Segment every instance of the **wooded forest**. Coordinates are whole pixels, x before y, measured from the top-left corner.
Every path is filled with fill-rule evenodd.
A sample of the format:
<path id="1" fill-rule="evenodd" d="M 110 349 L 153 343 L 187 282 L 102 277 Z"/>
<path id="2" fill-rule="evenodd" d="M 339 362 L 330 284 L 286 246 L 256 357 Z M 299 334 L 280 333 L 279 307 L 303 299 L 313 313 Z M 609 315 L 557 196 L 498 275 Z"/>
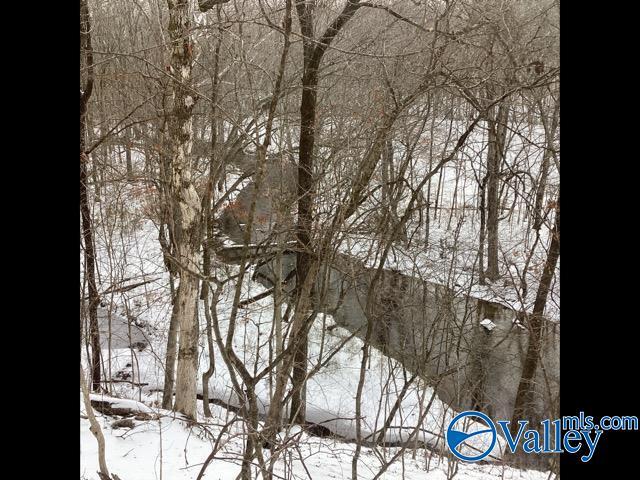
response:
<path id="1" fill-rule="evenodd" d="M 537 422 L 559 416 L 560 254 L 560 186 L 559 1 L 547 0 L 80 0 L 80 305 L 81 479 L 254 479 L 547 478 L 559 474 L 558 455 L 536 456 L 509 453 L 500 434 L 484 463 L 463 463 L 446 448 L 447 425 L 457 413 L 471 409 L 501 420 Z M 486 449 L 479 434 L 463 446 L 469 452 Z"/>

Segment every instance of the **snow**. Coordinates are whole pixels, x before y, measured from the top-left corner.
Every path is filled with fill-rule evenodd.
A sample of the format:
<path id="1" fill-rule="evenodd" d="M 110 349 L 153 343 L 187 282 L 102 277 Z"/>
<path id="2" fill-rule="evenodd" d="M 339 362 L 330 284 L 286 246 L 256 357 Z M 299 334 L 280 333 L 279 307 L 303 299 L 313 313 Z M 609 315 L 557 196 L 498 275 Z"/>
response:
<path id="1" fill-rule="evenodd" d="M 324 315 L 317 319 L 310 331 L 309 370 L 332 354 L 331 360 L 309 379 L 307 386 L 307 420 L 325 427 L 341 437 L 350 440 L 356 439 L 355 412 L 355 396 L 359 375 L 363 342 L 335 324 L 330 315 Z M 456 413 L 446 407 L 435 395 L 432 388 L 417 380 L 407 391 L 383 438 L 388 442 L 403 442 L 410 438 L 437 447 L 442 446 L 444 437 L 440 431 Z M 371 438 L 384 425 L 387 413 L 396 402 L 404 384 L 402 366 L 372 347 L 370 364 L 365 374 L 362 410 L 362 437 Z M 245 308 L 236 330 L 233 345 L 246 365 L 255 366 L 257 372 L 269 364 L 269 351 L 263 344 L 271 329 L 272 297 L 266 297 Z M 147 383 L 138 395 L 161 391 L 164 374 L 162 366 L 163 355 L 158 356 L 153 352 L 164 348 L 161 342 L 149 352 L 136 352 L 138 368 L 133 373 L 136 382 Z M 234 407 L 242 406 L 231 388 L 232 383 L 220 352 L 215 348 L 216 373 L 209 383 L 209 398 L 220 400 Z M 257 385 L 256 391 L 260 413 L 265 415 L 269 409 L 270 386 L 266 378 Z M 219 315 L 224 336 L 233 297 L 232 289 L 228 289 L 220 304 Z M 131 354 L 127 349 L 112 353 L 112 372 L 120 371 L 131 364 Z M 247 278 L 244 297 L 252 296 L 264 289 Z M 205 370 L 209 361 L 202 344 L 200 371 Z M 493 456 L 500 458 L 499 448 L 505 444 L 500 442 Z M 421 414 L 430 403 L 429 412 L 420 420 Z M 122 386 L 120 392 L 125 393 L 128 386 Z M 331 331 L 323 334 L 329 325 Z M 197 390 L 202 391 L 201 382 Z M 411 436 L 415 428 L 419 430 Z"/>
<path id="2" fill-rule="evenodd" d="M 496 325 L 492 320 L 488 319 L 485 319 L 480 322 L 480 323 L 483 327 L 489 331 L 492 331 L 496 326 Z"/>
<path id="3" fill-rule="evenodd" d="M 143 403 L 132 400 L 113 397 L 105 395 L 97 394 L 90 394 L 90 400 L 93 401 L 107 402 L 111 408 L 118 409 L 129 409 L 134 412 L 147 413 L 151 414 L 155 412 Z"/>
<path id="4" fill-rule="evenodd" d="M 234 419 L 225 409 L 212 405 L 213 417 L 196 425 L 190 425 L 171 412 L 157 409 L 158 419 L 140 421 L 134 420 L 135 425 L 132 429 L 111 428 L 112 418 L 96 413 L 105 438 L 106 459 L 109 470 L 124 479 L 147 480 L 167 479 L 176 480 L 194 480 L 218 439 L 223 425 Z M 274 470 L 274 478 L 308 479 L 350 479 L 355 444 L 342 442 L 333 439 L 312 437 L 294 425 L 289 431 L 281 433 L 279 437 L 291 447 L 277 460 Z M 381 479 L 438 480 L 447 478 L 447 470 L 455 466 L 459 469 L 456 478 L 464 480 L 497 478 L 527 480 L 541 480 L 549 478 L 547 473 L 513 469 L 502 465 L 454 463 L 432 451 L 421 449 L 408 449 L 402 459 L 392 463 Z M 239 423 L 235 422 L 220 443 L 220 449 L 202 477 L 208 480 L 233 480 L 239 472 L 243 448 L 243 439 Z M 97 442 L 89 430 L 89 421 L 80 417 L 81 453 L 80 479 L 98 480 Z M 376 449 L 363 447 L 358 464 L 359 479 L 372 479 L 389 459 L 398 452 L 398 448 Z M 262 450 L 268 461 L 270 450 Z M 255 467 L 254 478 L 262 478 Z M 81 415 L 85 411 L 81 403 Z"/>
<path id="5" fill-rule="evenodd" d="M 220 449 L 204 477 L 208 479 L 234 479 L 239 472 L 245 437 L 244 424 L 232 411 L 211 403 L 213 418 L 204 418 L 200 401 L 197 425 L 185 422 L 179 415 L 159 408 L 170 306 L 169 283 L 158 241 L 158 229 L 143 211 L 153 205 L 153 195 L 138 195 L 132 185 L 112 185 L 99 206 L 95 207 L 98 265 L 102 277 L 100 291 L 106 291 L 114 278 L 153 278 L 152 282 L 122 294 L 104 295 L 105 301 L 124 318 L 139 318 L 149 347 L 140 352 L 119 341 L 103 351 L 106 368 L 116 380 L 120 371 L 133 383 L 115 383 L 109 396 L 92 394 L 91 399 L 115 402 L 117 407 L 153 414 L 152 420 L 134 420 L 134 429 L 112 429 L 113 418 L 95 412 L 105 436 L 108 467 L 124 480 L 169 479 L 194 479 L 219 438 Z M 309 368 L 335 354 L 307 383 L 307 420 L 328 427 L 337 438 L 315 438 L 296 425 L 278 435 L 278 440 L 290 446 L 276 464 L 277 478 L 350 479 L 355 446 L 355 394 L 359 377 L 363 342 L 336 325 L 330 315 L 319 316 L 310 331 Z M 444 443 L 444 430 L 456 412 L 447 407 L 424 382 L 416 381 L 409 386 L 383 436 L 386 442 L 407 442 L 411 445 L 388 469 L 382 479 L 445 479 L 457 467 L 456 479 L 518 478 L 536 480 L 550 478 L 548 473 L 511 469 L 500 462 L 505 439 L 499 438 L 488 464 L 453 463 Z M 524 298 L 510 285 L 477 285 L 473 272 L 477 249 L 478 225 L 470 218 L 461 223 L 458 231 L 440 220 L 431 223 L 429 246 L 408 248 L 395 243 L 384 267 L 452 287 L 460 292 L 530 311 L 536 287 L 535 275 L 529 272 L 529 294 Z M 372 348 L 362 395 L 362 435 L 365 440 L 376 437 L 405 385 L 406 375 L 399 364 Z M 272 328 L 273 299 L 269 296 L 239 311 L 233 345 L 246 366 L 257 372 L 269 363 L 267 340 Z M 445 168 L 442 176 L 445 204 L 457 199 L 459 206 L 475 201 L 471 170 L 481 163 L 482 131 L 473 134 L 461 156 L 462 189 L 456 191 L 452 180 L 456 165 Z M 523 265 L 528 240 L 523 226 L 504 221 L 500 227 L 500 245 L 514 272 Z M 398 451 L 398 447 L 364 446 L 359 461 L 360 478 L 373 478 Z M 209 385 L 209 396 L 236 407 L 241 404 L 231 389 L 230 374 L 215 347 L 216 372 Z M 81 417 L 81 478 L 97 479 L 97 445 L 86 418 Z M 369 254 L 378 250 L 375 240 L 352 232 L 343 238 L 338 250 L 362 259 L 370 267 L 379 260 Z M 234 285 L 227 285 L 217 308 L 223 336 L 227 333 Z M 261 414 L 269 409 L 270 386 L 267 378 L 256 385 Z M 552 319 L 559 319 L 558 288 L 555 284 L 545 313 Z M 250 270 L 243 285 L 242 298 L 250 298 L 264 289 L 250 280 Z M 110 199 L 128 199 L 118 216 L 109 216 Z M 200 339 L 200 374 L 209 363 L 204 337 Z M 414 165 L 415 178 L 420 179 L 428 167 L 423 160 Z M 540 247 L 532 258 L 531 265 L 539 264 L 546 254 Z M 481 324 L 490 332 L 496 325 L 487 318 Z M 232 185 L 238 175 L 230 175 L 226 183 Z M 416 440 L 430 448 L 413 448 Z M 548 231 L 542 231 L 540 244 L 544 244 Z M 229 430 L 224 434 L 221 428 L 232 420 Z M 484 428 L 483 424 L 474 424 L 468 430 Z M 107 242 L 116 231 L 120 239 Z M 237 267 L 226 267 L 231 276 Z"/>
<path id="6" fill-rule="evenodd" d="M 141 387 L 117 383 L 113 390 L 120 396 L 135 397 L 138 401 L 95 395 L 91 398 L 118 402 L 117 406 L 159 415 L 159 420 L 137 422 L 133 430 L 111 429 L 112 419 L 99 415 L 107 440 L 108 463 L 114 472 L 141 479 L 158 478 L 161 464 L 164 478 L 195 478 L 198 468 L 211 451 L 213 439 L 232 414 L 220 406 L 211 405 L 216 417 L 207 421 L 203 433 L 195 427 L 188 427 L 174 413 L 158 409 L 163 376 L 162 361 L 162 337 L 151 348 L 135 353 L 135 367 L 131 367 L 132 350 L 124 349 L 111 351 L 112 372 L 128 369 L 136 382 L 149 383 Z M 292 457 L 294 477 L 304 473 L 303 459 L 313 478 L 349 478 L 355 438 L 355 399 L 363 342 L 334 324 L 329 315 L 318 318 L 310 330 L 309 369 L 332 353 L 332 359 L 307 382 L 307 421 L 325 426 L 339 437 L 331 440 L 311 437 L 296 426 L 280 436 L 285 440 L 295 437 L 296 448 L 286 450 Z M 418 382 L 408 388 L 383 437 L 386 442 L 409 442 L 412 459 L 406 454 L 381 478 L 398 478 L 404 467 L 404 478 L 424 478 L 427 456 L 434 458 L 428 465 L 444 469 L 448 461 L 437 452 L 445 451 L 443 430 L 456 413 L 441 402 L 428 385 Z M 369 442 L 377 436 L 404 385 L 404 373 L 400 365 L 372 348 L 370 366 L 366 369 L 362 406 L 362 438 Z M 237 328 L 234 345 L 247 365 L 256 365 L 257 370 L 266 365 L 269 354 L 262 344 L 271 327 L 272 297 L 267 297 L 246 308 Z M 243 441 L 230 432 L 223 455 L 208 468 L 215 478 L 233 478 L 237 472 Z M 210 384 L 210 396 L 237 408 L 241 404 L 230 388 L 229 373 L 216 349 L 216 372 Z M 363 449 L 361 471 L 365 478 L 372 478 L 381 466 L 380 456 L 390 459 L 397 449 L 376 447 Z M 81 418 L 83 455 L 82 460 L 83 471 L 88 479 L 95 468 L 95 441 L 88 433 L 88 424 Z M 269 407 L 269 383 L 265 380 L 256 386 L 260 413 L 265 414 Z M 485 471 L 502 473 L 502 468 L 464 466 L 469 478 L 483 478 Z M 231 305 L 233 291 L 229 288 L 220 305 L 220 319 L 226 318 Z M 247 279 L 242 297 L 253 295 L 264 288 Z M 500 437 L 489 460 L 498 461 L 506 443 Z M 482 448 L 484 439 L 474 436 L 469 448 Z M 205 369 L 208 362 L 204 348 L 201 353 L 200 370 Z M 442 470 L 429 471 L 430 478 L 442 478 Z M 430 449 L 412 449 L 416 442 L 429 445 Z M 483 428 L 483 424 L 471 425 L 468 430 Z M 227 327 L 222 320 L 223 333 Z"/>

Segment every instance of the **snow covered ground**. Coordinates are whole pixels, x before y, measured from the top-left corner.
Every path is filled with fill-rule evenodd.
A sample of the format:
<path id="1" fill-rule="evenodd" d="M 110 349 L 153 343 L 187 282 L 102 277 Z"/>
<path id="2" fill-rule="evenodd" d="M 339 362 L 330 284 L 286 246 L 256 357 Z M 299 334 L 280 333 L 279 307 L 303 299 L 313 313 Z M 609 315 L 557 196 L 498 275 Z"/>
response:
<path id="1" fill-rule="evenodd" d="M 190 425 L 171 412 L 155 409 L 155 419 L 134 421 L 134 428 L 112 428 L 113 418 L 97 414 L 105 439 L 106 460 L 110 472 L 118 475 L 124 480 L 194 480 L 220 437 L 219 449 L 202 478 L 214 480 L 235 479 L 240 470 L 243 447 L 241 422 L 234 422 L 226 435 L 220 435 L 223 426 L 234 419 L 234 415 L 221 407 L 212 406 L 213 417 L 196 425 Z M 355 444 L 327 438 L 311 437 L 295 426 L 281 436 L 283 443 L 288 443 L 287 453 L 277 461 L 274 471 L 274 478 L 293 479 L 350 479 Z M 513 469 L 499 464 L 469 464 L 454 462 L 427 449 L 411 449 L 390 465 L 380 479 L 424 479 L 437 480 L 451 478 L 446 475 L 457 469 L 456 479 L 466 480 L 497 479 L 543 480 L 549 478 L 546 473 Z M 81 417 L 80 424 L 81 450 L 80 479 L 98 480 L 97 472 L 98 468 L 97 444 L 89 429 L 89 421 Z M 374 449 L 364 447 L 359 460 L 359 478 L 373 479 L 397 452 L 398 448 Z M 269 450 L 264 449 L 264 454 L 268 458 Z M 81 416 L 85 412 L 81 402 Z M 256 478 L 260 478 L 256 469 Z"/>
<path id="2" fill-rule="evenodd" d="M 115 418 L 96 413 L 105 435 L 108 467 L 124 480 L 169 479 L 194 479 L 219 438 L 219 450 L 203 478 L 234 479 L 239 471 L 243 449 L 243 421 L 231 410 L 212 404 L 213 418 L 204 418 L 201 405 L 197 426 L 186 422 L 174 413 L 160 409 L 168 321 L 170 314 L 169 282 L 160 251 L 157 226 L 149 219 L 148 209 L 153 207 L 153 193 L 135 185 L 112 185 L 95 209 L 100 292 L 112 291 L 102 296 L 106 307 L 136 322 L 148 341 L 145 350 L 122 348 L 120 342 L 102 353 L 110 378 L 129 381 L 113 384 L 110 395 L 141 402 L 153 418 L 134 421 L 134 428 L 112 428 Z M 307 419 L 331 429 L 337 438 L 318 438 L 297 430 L 282 439 L 290 445 L 276 467 L 277 478 L 350 479 L 355 443 L 355 400 L 363 343 L 335 325 L 330 316 L 319 316 L 310 333 L 309 368 L 328 359 L 328 363 L 308 380 Z M 539 480 L 550 478 L 548 473 L 516 470 L 503 465 L 499 458 L 505 442 L 500 439 L 492 454 L 494 462 L 482 465 L 451 462 L 443 444 L 443 430 L 455 413 L 442 403 L 428 386 L 417 380 L 407 388 L 399 407 L 383 434 L 388 442 L 408 441 L 411 446 L 390 465 L 381 479 L 441 479 L 450 478 L 465 479 L 513 478 Z M 385 266 L 431 281 L 470 291 L 475 295 L 501 300 L 517 308 L 529 308 L 535 289 L 535 270 L 544 259 L 545 251 L 539 247 L 531 261 L 529 296 L 523 300 L 510 285 L 492 285 L 481 288 L 474 284 L 473 265 L 477 251 L 478 223 L 469 215 L 457 228 L 455 216 L 450 226 L 445 218 L 431 222 L 429 248 L 394 248 Z M 380 431 L 408 378 L 400 365 L 373 349 L 365 378 L 362 406 L 362 429 L 365 439 Z M 251 371 L 258 371 L 269 363 L 268 339 L 272 329 L 273 299 L 269 296 L 239 311 L 233 346 Z M 521 270 L 529 243 L 523 225 L 507 220 L 500 225 L 500 245 L 510 269 Z M 442 185 L 450 204 L 456 194 L 459 206 L 475 200 L 472 174 L 481 157 L 469 162 L 462 158 L 462 185 L 455 187 L 456 166 L 443 170 Z M 97 446 L 81 403 L 81 478 L 97 479 Z M 363 447 L 359 462 L 360 478 L 373 478 L 398 451 L 398 447 Z M 211 379 L 210 396 L 235 407 L 240 403 L 230 390 L 229 374 L 216 348 L 216 373 Z M 368 252 L 377 250 L 370 239 L 349 233 L 341 244 L 341 251 L 371 262 Z M 222 294 L 218 309 L 224 336 L 233 296 L 231 283 Z M 261 410 L 267 411 L 270 386 L 267 378 L 256 387 Z M 559 286 L 555 285 L 546 310 L 549 317 L 559 318 Z M 250 298 L 265 288 L 249 280 L 251 271 L 243 284 L 242 299 Z M 200 345 L 200 371 L 205 370 L 209 362 L 204 335 Z M 473 137 L 464 155 L 475 156 L 473 149 L 485 141 Z M 142 283 L 131 290 L 117 291 L 120 286 Z M 430 448 L 414 448 L 415 444 L 426 444 Z M 235 420 L 224 433 L 223 426 Z"/>
<path id="3" fill-rule="evenodd" d="M 327 362 L 307 382 L 307 421 L 326 427 L 344 439 L 355 439 L 355 396 L 360 370 L 360 361 L 363 342 L 335 324 L 330 316 L 321 316 L 316 320 L 309 334 L 309 371 L 319 363 Z M 443 441 L 442 427 L 456 414 L 440 401 L 429 386 L 417 380 L 406 388 L 399 407 L 384 434 L 385 442 L 416 441 L 436 447 L 442 447 Z M 373 439 L 385 423 L 389 412 L 405 386 L 407 374 L 399 363 L 386 357 L 379 351 L 372 349 L 371 360 L 366 372 L 362 408 L 362 434 L 365 439 Z M 116 378 L 125 378 L 143 386 L 139 388 L 126 384 L 120 384 L 116 387 L 118 395 L 144 400 L 151 405 L 160 403 L 163 378 L 164 340 L 160 335 L 148 350 L 140 352 L 124 349 L 112 350 L 110 361 L 111 370 Z M 252 370 L 259 371 L 269 365 L 269 350 L 267 342 L 272 326 L 273 298 L 267 297 L 247 307 L 238 321 L 233 344 L 237 353 Z M 219 350 L 215 348 L 216 373 L 209 384 L 209 397 L 239 408 L 240 402 L 231 388 L 232 383 Z M 232 305 L 233 291 L 228 289 L 218 307 L 222 331 L 226 336 L 227 319 Z M 266 378 L 257 385 L 256 392 L 259 402 L 260 413 L 267 413 L 271 386 Z M 261 291 L 263 287 L 247 279 L 243 296 L 249 297 Z M 203 343 L 201 349 L 200 371 L 206 370 L 209 360 Z M 496 446 L 494 456 L 500 458 L 500 448 L 505 445 L 501 442 Z M 202 385 L 199 381 L 198 391 L 202 392 Z"/>
<path id="4" fill-rule="evenodd" d="M 114 385 L 112 393 L 118 397 L 134 399 L 142 403 L 138 410 L 154 413 L 153 420 L 134 420 L 135 428 L 111 428 L 115 418 L 97 414 L 106 438 L 107 463 L 112 471 L 125 479 L 194 479 L 220 436 L 222 447 L 209 467 L 204 478 L 231 479 L 239 472 L 243 447 L 243 422 L 232 411 L 212 404 L 213 418 L 205 419 L 200 405 L 199 425 L 189 424 L 173 413 L 159 409 L 163 376 L 164 334 L 149 335 L 150 346 L 144 350 L 117 349 L 111 350 L 111 368 L 114 378 L 126 378 L 142 386 L 120 383 Z M 321 438 L 298 432 L 288 440 L 285 432 L 283 442 L 291 444 L 285 456 L 278 461 L 276 473 L 284 478 L 351 479 L 351 461 L 353 457 L 355 432 L 355 394 L 359 375 L 362 341 L 334 324 L 330 316 L 317 318 L 310 333 L 309 368 L 333 355 L 325 367 L 319 370 L 308 382 L 307 421 L 323 425 L 336 434 L 338 438 Z M 435 396 L 432 389 L 418 381 L 407 388 L 383 438 L 390 442 L 410 441 L 407 450 L 394 461 L 381 478 L 446 478 L 455 467 L 459 469 L 456 478 L 470 479 L 507 478 L 543 479 L 549 476 L 538 472 L 522 472 L 502 465 L 499 459 L 505 442 L 501 437 L 490 458 L 492 464 L 479 465 L 450 463 L 443 442 L 443 431 L 455 413 Z M 374 349 L 366 374 L 362 405 L 362 434 L 365 439 L 379 432 L 407 380 L 401 366 Z M 233 344 L 245 363 L 257 371 L 268 363 L 268 348 L 264 345 L 271 328 L 273 300 L 267 297 L 251 305 L 241 313 Z M 97 443 L 89 431 L 88 419 L 81 420 L 81 478 L 95 479 L 97 467 Z M 363 449 L 359 471 L 362 478 L 374 478 L 385 463 L 394 457 L 399 448 L 377 447 Z M 240 403 L 230 389 L 229 374 L 220 355 L 216 352 L 216 372 L 210 384 L 210 396 L 237 407 Z M 257 386 L 261 413 L 268 409 L 269 385 L 266 379 Z M 232 302 L 233 290 L 229 288 L 221 297 L 219 308 L 220 319 L 226 318 Z M 246 298 L 261 291 L 263 287 L 247 279 L 241 297 Z M 208 363 L 205 346 L 201 345 L 200 370 L 205 370 Z M 221 435 L 222 426 L 235 418 L 232 428 Z M 471 445 L 482 449 L 482 437 L 476 443 Z"/>

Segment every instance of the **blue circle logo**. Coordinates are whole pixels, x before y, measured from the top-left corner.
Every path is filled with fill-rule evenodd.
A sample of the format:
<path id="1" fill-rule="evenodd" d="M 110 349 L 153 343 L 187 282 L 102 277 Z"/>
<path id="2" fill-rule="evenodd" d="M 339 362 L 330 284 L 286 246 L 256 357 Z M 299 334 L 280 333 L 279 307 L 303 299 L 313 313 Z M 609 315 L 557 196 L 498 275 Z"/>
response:
<path id="1" fill-rule="evenodd" d="M 451 452 L 458 458 L 464 461 L 471 462 L 476 462 L 488 456 L 496 444 L 497 434 L 495 426 L 493 422 L 486 414 L 475 411 L 466 411 L 459 414 L 453 418 L 448 427 L 446 434 L 446 442 Z M 480 429 L 468 432 L 464 430 L 469 429 L 470 423 L 462 421 L 467 417 L 471 417 L 471 419 L 481 424 L 486 424 L 487 429 Z M 470 455 L 466 455 L 460 452 L 461 447 L 465 445 L 469 448 L 473 450 L 474 454 Z M 472 446 L 467 443 L 472 437 L 475 438 L 480 435 L 483 443 L 475 442 L 476 444 Z M 478 448 L 478 443 L 482 446 Z"/>

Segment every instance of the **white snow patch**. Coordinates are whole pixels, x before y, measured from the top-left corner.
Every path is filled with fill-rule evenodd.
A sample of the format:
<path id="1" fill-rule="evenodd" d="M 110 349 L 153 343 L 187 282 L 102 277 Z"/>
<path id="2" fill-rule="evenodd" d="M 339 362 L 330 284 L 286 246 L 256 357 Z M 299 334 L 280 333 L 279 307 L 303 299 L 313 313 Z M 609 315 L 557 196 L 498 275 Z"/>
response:
<path id="1" fill-rule="evenodd" d="M 490 319 L 485 319 L 480 322 L 480 323 L 483 327 L 489 331 L 492 331 L 496 326 L 496 324 Z"/>

